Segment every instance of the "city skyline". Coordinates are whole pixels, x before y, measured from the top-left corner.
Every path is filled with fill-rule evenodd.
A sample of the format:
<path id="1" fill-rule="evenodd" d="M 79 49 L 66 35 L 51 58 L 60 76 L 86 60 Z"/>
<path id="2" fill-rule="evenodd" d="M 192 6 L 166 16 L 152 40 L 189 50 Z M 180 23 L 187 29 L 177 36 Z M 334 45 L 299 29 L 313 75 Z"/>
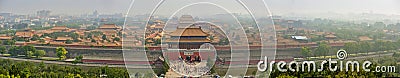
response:
<path id="1" fill-rule="evenodd" d="M 274 15 L 286 15 L 295 14 L 318 13 L 340 13 L 344 14 L 353 13 L 373 13 L 391 15 L 400 15 L 400 11 L 398 11 L 400 8 L 399 1 L 393 0 L 352 0 L 351 1 L 345 0 L 336 0 L 332 1 L 324 0 L 271 0 L 265 0 L 269 7 L 269 8 Z M 48 10 L 52 11 L 52 14 L 59 15 L 75 15 L 90 14 L 94 11 L 97 10 L 99 13 L 104 14 L 126 13 L 130 5 L 132 0 L 98 0 L 94 1 L 90 0 L 59 0 L 55 1 L 51 0 L 28 0 L 30 1 L 22 0 L 0 0 L 0 12 L 8 12 L 16 14 L 33 14 L 40 10 Z M 136 6 L 152 6 L 159 1 L 140 1 L 136 0 L 136 2 L 152 3 L 154 4 L 145 4 L 133 5 Z M 249 1 L 242 1 L 246 4 L 257 4 L 263 3 L 263 0 L 253 0 Z M 180 6 L 180 2 L 176 3 L 170 3 L 172 4 L 176 4 L 176 6 Z M 250 7 L 259 6 L 261 5 L 246 5 Z M 161 12 L 169 11 L 164 9 L 158 10 Z M 233 3 L 220 4 L 229 6 Z M 139 11 L 135 11 L 139 14 L 146 14 Z M 234 12 L 235 13 L 246 13 L 242 11 Z M 202 13 L 210 13 L 207 11 L 203 11 Z M 183 0 L 182 3 L 186 3 Z M 341 5 L 335 5 L 339 3 Z M 254 9 L 260 9 L 259 7 Z M 258 13 L 256 10 L 254 13 Z M 175 1 L 171 0 L 169 1 Z"/>

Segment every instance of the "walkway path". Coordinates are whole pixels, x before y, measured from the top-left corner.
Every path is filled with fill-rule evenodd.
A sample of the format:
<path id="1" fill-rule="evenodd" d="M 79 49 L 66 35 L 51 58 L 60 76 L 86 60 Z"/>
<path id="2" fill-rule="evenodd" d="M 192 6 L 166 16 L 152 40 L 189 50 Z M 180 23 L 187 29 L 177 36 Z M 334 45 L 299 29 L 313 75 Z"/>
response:
<path id="1" fill-rule="evenodd" d="M 0 59 L 7 59 L 19 61 L 25 61 L 36 62 L 40 63 L 41 62 L 49 64 L 56 64 L 65 65 L 80 66 L 95 66 L 99 67 L 101 66 L 116 67 L 125 67 L 125 65 L 113 65 L 99 64 L 73 64 L 68 62 L 56 61 L 50 61 L 42 60 L 28 59 L 17 58 L 7 57 L 0 57 Z"/>

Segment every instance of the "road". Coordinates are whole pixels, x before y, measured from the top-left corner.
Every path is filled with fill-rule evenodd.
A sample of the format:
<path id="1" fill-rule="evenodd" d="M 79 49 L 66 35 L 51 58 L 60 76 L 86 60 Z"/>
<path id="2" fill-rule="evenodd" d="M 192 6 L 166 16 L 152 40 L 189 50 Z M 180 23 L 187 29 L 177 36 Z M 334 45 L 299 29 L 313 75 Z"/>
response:
<path id="1" fill-rule="evenodd" d="M 37 60 L 33 59 L 24 59 L 20 58 L 4 57 L 0 57 L 2 59 L 7 59 L 19 61 L 27 61 L 40 63 L 41 62 L 48 64 L 56 64 L 65 65 L 78 66 L 82 66 L 97 67 L 105 66 L 112 67 L 121 67 L 125 68 L 125 65 L 114 65 L 98 64 L 73 64 L 68 62 L 54 61 Z"/>
<path id="2" fill-rule="evenodd" d="M 9 57 L 0 57 L 0 59 L 7 59 L 19 61 L 27 61 L 40 63 L 41 62 L 48 64 L 58 64 L 63 65 L 80 66 L 97 67 L 106 66 L 110 67 L 114 67 L 125 68 L 126 66 L 124 65 L 115 65 L 99 64 L 80 64 L 82 63 L 78 64 L 73 64 L 69 62 L 55 61 L 38 60 L 32 59 L 15 58 Z M 376 57 L 389 56 L 393 55 L 393 53 L 387 53 L 385 54 L 377 54 L 365 56 L 349 57 L 345 60 L 359 59 L 363 59 Z M 135 66 L 128 66 L 130 68 L 148 68 L 148 66 L 137 66 L 133 65 Z M 331 59 L 334 60 L 338 60 L 336 59 Z M 322 61 L 324 60 L 320 60 L 318 61 Z"/>

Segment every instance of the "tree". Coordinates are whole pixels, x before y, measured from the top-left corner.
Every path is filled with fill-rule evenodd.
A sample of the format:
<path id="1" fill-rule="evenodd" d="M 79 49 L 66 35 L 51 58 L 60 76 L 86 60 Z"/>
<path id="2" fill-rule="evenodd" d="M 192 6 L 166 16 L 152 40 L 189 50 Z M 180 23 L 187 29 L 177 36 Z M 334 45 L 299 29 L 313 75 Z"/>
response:
<path id="1" fill-rule="evenodd" d="M 13 56 L 18 56 L 19 52 L 18 54 L 19 50 L 19 47 L 15 46 L 13 46 L 8 50 L 12 57 Z"/>
<path id="2" fill-rule="evenodd" d="M 46 41 L 43 39 L 39 39 L 40 44 L 41 43 L 45 43 Z"/>
<path id="3" fill-rule="evenodd" d="M 78 29 L 81 27 L 79 24 L 75 23 L 69 23 L 65 25 L 69 28 Z"/>
<path id="4" fill-rule="evenodd" d="M 40 58 L 46 54 L 46 51 L 42 50 L 38 50 L 34 53 L 34 57 L 35 56 L 38 58 Z"/>
<path id="5" fill-rule="evenodd" d="M 79 61 L 83 59 L 83 55 L 80 55 L 76 57 L 76 60 L 80 60 Z"/>
<path id="6" fill-rule="evenodd" d="M 112 40 L 114 41 L 120 41 L 120 39 L 121 38 L 117 37 Z"/>
<path id="7" fill-rule="evenodd" d="M 75 59 L 73 63 L 77 64 L 75 63 L 81 63 L 83 58 L 83 55 L 78 55 L 80 56 L 75 57 Z"/>
<path id="8" fill-rule="evenodd" d="M 356 42 L 348 42 L 350 43 L 345 43 L 344 47 L 347 52 L 350 53 L 357 53 L 357 50 L 359 50 L 358 47 L 359 47 Z"/>
<path id="9" fill-rule="evenodd" d="M 212 42 L 214 40 L 214 36 L 209 36 L 209 38 Z"/>
<path id="10" fill-rule="evenodd" d="M 88 33 L 86 37 L 87 38 L 88 38 L 92 39 L 92 35 L 93 37 L 92 33 Z"/>
<path id="11" fill-rule="evenodd" d="M 40 39 L 38 35 L 37 36 L 36 34 L 32 36 L 31 40 L 34 41 L 39 40 Z"/>
<path id="12" fill-rule="evenodd" d="M 374 46 L 375 51 L 380 51 L 391 50 L 395 50 L 396 48 L 396 43 L 388 41 L 385 41 L 379 40 L 375 42 L 373 46 Z"/>
<path id="13" fill-rule="evenodd" d="M 80 42 L 80 40 L 78 39 L 73 39 L 73 42 Z"/>
<path id="14" fill-rule="evenodd" d="M 32 57 L 34 53 L 31 51 L 27 51 L 26 50 L 25 57 L 30 58 Z"/>
<path id="15" fill-rule="evenodd" d="M 75 33 L 68 33 L 68 37 L 69 36 L 74 39 L 75 39 L 79 38 L 79 34 Z"/>
<path id="16" fill-rule="evenodd" d="M 67 39 L 65 43 L 68 44 L 72 44 L 74 42 L 72 40 L 68 39 Z"/>
<path id="17" fill-rule="evenodd" d="M 22 46 L 18 47 L 16 46 L 12 46 L 9 50 L 9 52 L 11 55 L 12 56 L 24 55 L 28 56 L 29 55 L 29 51 L 31 51 L 33 55 L 33 52 L 37 51 L 36 50 L 36 48 L 31 45 L 27 45 L 29 46 Z"/>
<path id="18" fill-rule="evenodd" d="M 330 52 L 331 47 L 325 42 L 321 42 L 323 43 L 319 43 L 319 46 L 316 48 L 315 52 L 316 50 L 317 54 L 321 55 L 319 56 L 324 56 L 325 59 L 326 54 Z"/>
<path id="19" fill-rule="evenodd" d="M 161 39 L 156 39 L 155 42 L 156 45 L 161 44 L 161 42 L 162 44 Z"/>
<path id="20" fill-rule="evenodd" d="M 108 70 L 103 72 L 108 76 L 106 77 L 115 78 L 127 78 L 130 76 L 129 75 L 126 69 L 120 68 L 100 67 L 93 67 L 75 66 L 65 65 L 49 64 L 45 64 L 42 62 L 38 63 L 26 61 L 17 61 L 6 59 L 0 59 L 0 78 L 98 78 L 102 71 L 100 70 L 104 69 Z"/>
<path id="21" fill-rule="evenodd" d="M 69 52 L 63 47 L 60 47 L 56 48 L 56 53 L 59 58 L 59 60 L 62 60 L 66 58 L 66 54 Z"/>
<path id="22" fill-rule="evenodd" d="M 21 50 L 24 52 L 30 51 L 35 52 L 36 50 L 36 48 L 32 45 L 28 45 L 26 46 L 22 46 Z"/>
<path id="23" fill-rule="evenodd" d="M 90 41 L 94 43 L 97 41 L 93 39 Z"/>
<path id="24" fill-rule="evenodd" d="M 103 33 L 102 38 L 103 40 L 107 40 L 107 36 L 104 34 Z"/>
<path id="25" fill-rule="evenodd" d="M 308 48 L 310 47 L 302 47 L 301 52 L 301 53 L 304 57 L 308 57 L 312 55 L 310 54 L 312 54 L 310 49 Z"/>
<path id="26" fill-rule="evenodd" d="M 12 38 L 12 39 L 16 41 L 25 41 L 27 40 L 21 37 L 15 36 Z"/>
<path id="27" fill-rule="evenodd" d="M 3 42 L 4 45 L 15 45 L 16 40 L 5 40 L 7 41 Z"/>
<path id="28" fill-rule="evenodd" d="M 361 49 L 361 51 L 366 52 L 368 55 L 369 52 L 369 50 L 370 52 L 372 48 L 372 44 L 369 42 L 362 42 L 360 43 Z"/>
<path id="29" fill-rule="evenodd" d="M 21 75 L 25 78 L 29 78 L 31 75 L 30 69 L 29 68 L 25 68 L 21 71 Z"/>
<path id="30" fill-rule="evenodd" d="M 118 36 L 122 37 L 123 33 L 122 32 L 118 32 L 117 35 Z"/>
<path id="31" fill-rule="evenodd" d="M 7 52 L 7 50 L 5 46 L 0 46 L 0 53 L 3 54 Z"/>
<path id="32" fill-rule="evenodd" d="M 93 30 L 97 28 L 97 26 L 89 26 L 85 29 L 89 30 Z"/>

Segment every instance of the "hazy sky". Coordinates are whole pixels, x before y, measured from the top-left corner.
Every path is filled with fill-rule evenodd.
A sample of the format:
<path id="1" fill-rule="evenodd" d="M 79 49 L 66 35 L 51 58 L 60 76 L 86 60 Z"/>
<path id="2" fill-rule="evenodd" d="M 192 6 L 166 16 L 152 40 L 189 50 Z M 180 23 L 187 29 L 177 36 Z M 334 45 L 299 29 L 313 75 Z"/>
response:
<path id="1" fill-rule="evenodd" d="M 82 14 L 91 13 L 95 10 L 99 10 L 99 13 L 104 13 L 109 14 L 126 12 L 129 6 L 130 2 L 130 0 L 0 0 L 0 12 L 10 12 L 20 14 L 27 14 L 25 13 L 32 14 L 37 12 L 35 11 L 42 10 L 51 10 L 53 14 Z"/>
<path id="2" fill-rule="evenodd" d="M 293 13 L 300 12 L 328 12 L 347 13 L 363 13 L 361 12 L 367 13 L 371 12 L 375 13 L 390 14 L 400 14 L 400 0 L 267 0 L 270 2 L 268 2 L 272 10 L 277 13 L 288 12 L 295 12 Z"/>
<path id="3" fill-rule="evenodd" d="M 266 0 L 272 13 L 278 15 L 290 13 L 324 13 L 328 12 L 345 13 L 369 13 L 369 12 L 385 14 L 400 14 L 400 0 Z M 131 0 L 0 0 L 0 12 L 10 12 L 18 14 L 33 14 L 39 10 L 51 10 L 53 14 L 66 14 L 70 15 L 87 14 L 91 13 L 95 10 L 97 10 L 102 14 L 125 13 L 130 5 Z M 244 2 L 248 2 L 249 4 L 263 2 L 260 0 L 243 0 Z M 214 11 L 212 10 L 203 10 L 197 13 L 210 13 L 207 11 Z M 140 6 L 147 6 L 154 7 L 150 4 L 137 4 Z M 159 0 L 142 0 L 145 2 L 156 2 Z M 160 12 L 169 11 L 168 9 L 161 9 Z M 206 0 L 191 0 L 193 1 L 208 1 Z M 172 1 L 183 1 L 181 0 L 172 0 Z M 179 5 L 179 2 L 174 3 Z M 190 0 L 184 0 L 189 2 Z M 226 5 L 230 5 L 227 2 Z M 243 11 L 237 11 L 240 12 L 245 12 Z M 235 0 L 230 0 L 233 2 Z M 171 0 L 166 0 L 167 1 L 171 1 Z"/>

